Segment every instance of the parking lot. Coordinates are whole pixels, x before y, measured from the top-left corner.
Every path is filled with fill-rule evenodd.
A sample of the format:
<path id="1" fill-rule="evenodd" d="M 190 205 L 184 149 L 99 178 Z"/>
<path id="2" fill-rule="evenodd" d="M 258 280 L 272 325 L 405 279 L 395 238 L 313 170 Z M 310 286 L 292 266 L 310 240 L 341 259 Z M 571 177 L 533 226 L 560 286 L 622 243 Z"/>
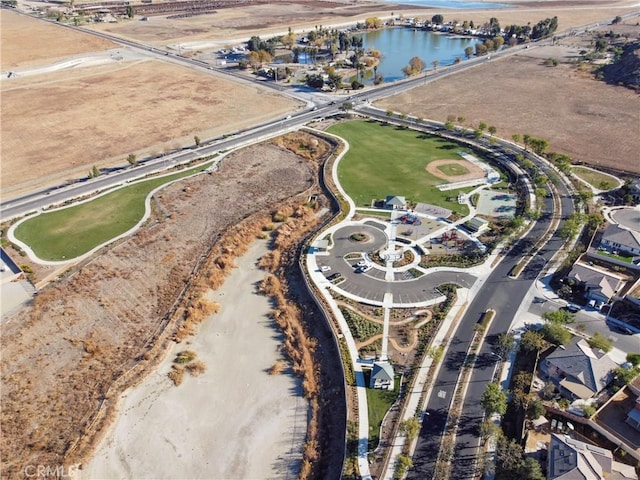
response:
<path id="1" fill-rule="evenodd" d="M 385 267 L 369 261 L 371 268 L 365 271 L 357 264 L 371 253 L 385 247 L 389 241 L 384 230 L 385 225 L 378 222 L 367 222 L 363 224 L 344 226 L 333 233 L 333 248 L 326 254 L 316 255 L 317 268 L 330 267 L 323 274 L 326 279 L 333 278 L 333 288 L 359 298 L 366 303 L 382 304 L 386 293 L 392 293 L 394 306 L 410 306 L 430 304 L 443 295 L 436 288 L 445 283 L 454 283 L 469 289 L 476 280 L 475 276 L 464 272 L 437 271 L 423 275 L 417 278 L 408 273 L 406 268 L 394 268 L 390 271 Z M 365 240 L 353 241 L 353 234 L 362 234 Z"/>

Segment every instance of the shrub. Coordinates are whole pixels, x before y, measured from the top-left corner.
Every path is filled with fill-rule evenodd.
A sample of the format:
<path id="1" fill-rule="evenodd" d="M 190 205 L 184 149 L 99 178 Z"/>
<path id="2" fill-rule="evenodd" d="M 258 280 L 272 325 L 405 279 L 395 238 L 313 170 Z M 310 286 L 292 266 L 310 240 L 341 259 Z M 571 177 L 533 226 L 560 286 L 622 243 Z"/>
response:
<path id="1" fill-rule="evenodd" d="M 206 372 L 206 365 L 204 362 L 200 361 L 196 361 L 190 363 L 185 367 L 188 372 L 193 376 L 195 377 Z"/>
<path id="2" fill-rule="evenodd" d="M 193 361 L 197 357 L 196 353 L 190 350 L 184 350 L 186 351 L 179 352 L 174 360 L 175 363 L 180 364 L 186 364 Z"/>
<path id="3" fill-rule="evenodd" d="M 589 405 L 582 405 L 581 408 L 585 417 L 587 418 L 591 418 L 596 412 L 596 410 L 593 406 Z"/>
<path id="4" fill-rule="evenodd" d="M 184 369 L 175 365 L 173 365 L 171 370 L 168 374 L 168 376 L 173 382 L 175 386 L 178 386 L 183 382 L 184 378 Z"/>
<path id="5" fill-rule="evenodd" d="M 609 352 L 612 347 L 612 342 L 597 331 L 592 337 L 588 339 L 588 343 L 592 348 L 599 349 L 605 352 Z"/>
<path id="6" fill-rule="evenodd" d="M 279 358 L 272 366 L 268 371 L 269 376 L 270 375 L 277 375 L 281 373 L 285 370 L 286 366 L 286 362 L 284 360 L 280 359 Z"/>

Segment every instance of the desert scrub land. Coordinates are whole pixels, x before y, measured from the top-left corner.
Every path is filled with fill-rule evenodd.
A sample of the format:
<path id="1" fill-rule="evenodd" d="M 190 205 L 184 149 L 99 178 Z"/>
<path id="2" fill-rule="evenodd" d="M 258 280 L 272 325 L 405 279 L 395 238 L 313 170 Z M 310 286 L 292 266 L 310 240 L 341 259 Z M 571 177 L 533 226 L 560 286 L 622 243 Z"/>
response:
<path id="1" fill-rule="evenodd" d="M 119 394 L 161 355 L 163 342 L 169 338 L 182 339 L 194 331 L 205 306 L 201 299 L 203 277 L 208 288 L 214 288 L 224 281 L 224 269 L 233 268 L 234 255 L 243 254 L 242 243 L 234 242 L 233 238 L 247 238 L 247 232 L 255 237 L 283 201 L 301 193 L 305 202 L 310 190 L 317 194 L 316 164 L 272 143 L 264 143 L 243 149 L 225 158 L 218 173 L 210 175 L 203 174 L 169 186 L 154 196 L 162 214 L 127 240 L 108 250 L 78 270 L 40 291 L 32 303 L 6 318 L 4 322 L 1 390 L 3 435 L 0 446 L 3 452 L 2 477 L 20 478 L 24 465 L 81 461 L 91 450 L 94 440 L 113 413 Z M 231 239 L 216 251 L 224 231 Z"/>

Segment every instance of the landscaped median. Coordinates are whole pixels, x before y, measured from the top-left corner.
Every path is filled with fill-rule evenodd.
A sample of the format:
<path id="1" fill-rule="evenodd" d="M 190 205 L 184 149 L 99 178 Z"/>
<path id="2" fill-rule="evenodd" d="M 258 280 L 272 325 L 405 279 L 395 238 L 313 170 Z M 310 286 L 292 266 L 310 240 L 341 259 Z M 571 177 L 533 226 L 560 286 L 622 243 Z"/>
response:
<path id="1" fill-rule="evenodd" d="M 140 181 L 112 191 L 76 205 L 50 211 L 28 218 L 16 225 L 13 234 L 16 239 L 29 247 L 40 260 L 49 261 L 67 261 L 83 255 L 97 247 L 131 230 L 143 219 L 146 209 L 146 199 L 150 193 L 162 186 L 177 180 L 204 171 L 211 163 L 206 162 L 195 167 L 171 174 Z"/>

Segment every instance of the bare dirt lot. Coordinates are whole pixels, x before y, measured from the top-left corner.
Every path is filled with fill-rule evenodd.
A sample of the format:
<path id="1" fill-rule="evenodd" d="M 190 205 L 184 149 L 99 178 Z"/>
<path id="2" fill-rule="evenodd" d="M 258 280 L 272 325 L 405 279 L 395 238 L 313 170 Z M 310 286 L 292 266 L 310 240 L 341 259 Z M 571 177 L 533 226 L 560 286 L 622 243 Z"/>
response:
<path id="1" fill-rule="evenodd" d="M 93 164 L 100 166 L 126 163 L 126 155 L 135 152 L 140 157 L 146 154 L 161 153 L 194 142 L 194 134 L 204 139 L 235 131 L 243 127 L 262 122 L 296 108 L 298 102 L 253 86 L 224 79 L 167 62 L 150 60 L 51 73 L 46 75 L 13 79 L 2 82 L 2 197 L 14 196 L 19 192 L 45 184 L 59 183 L 87 173 Z"/>
<path id="2" fill-rule="evenodd" d="M 436 160 L 431 162 L 426 166 L 426 170 L 433 175 L 439 178 L 441 178 L 450 182 L 456 182 L 469 180 L 478 178 L 482 178 L 485 176 L 485 172 L 478 166 L 466 160 L 450 159 L 443 160 Z M 447 166 L 448 165 L 452 165 L 460 167 L 465 173 L 457 175 L 449 175 L 439 168 Z"/>
<path id="3" fill-rule="evenodd" d="M 0 40 L 1 44 L 0 67 L 2 71 L 44 63 L 48 63 L 53 60 L 79 54 L 104 50 L 116 47 L 117 45 L 107 40 L 97 37 L 88 35 L 41 21 L 3 9 L 0 13 Z"/>
<path id="4" fill-rule="evenodd" d="M 553 55 L 552 51 L 532 50 L 496 61 L 492 60 L 463 74 L 451 76 L 377 103 L 380 108 L 394 110 L 445 122 L 449 115 L 465 117 L 464 126 L 475 127 L 482 121 L 497 127 L 497 136 L 510 139 L 513 134 L 526 134 L 549 141 L 549 150 L 570 155 L 574 161 L 640 173 L 640 137 L 637 132 L 640 121 L 640 107 L 637 94 L 625 87 L 609 85 L 593 78 L 591 74 L 579 71 L 573 64 L 560 64 L 556 67 L 545 66 L 543 59 Z"/>
<path id="5" fill-rule="evenodd" d="M 269 143 L 246 148 L 224 159 L 220 172 L 212 175 L 205 174 L 173 184 L 155 196 L 155 215 L 145 228 L 40 292 L 33 303 L 3 320 L 2 389 L 2 478 L 22 478 L 26 464 L 54 465 L 81 457 L 93 435 L 86 435 L 88 425 L 100 407 L 102 412 L 112 411 L 122 389 L 133 381 L 117 381 L 124 373 L 150 367 L 155 358 L 161 356 L 172 330 L 181 325 L 182 312 L 188 317 L 204 307 L 197 302 L 183 306 L 172 316 L 173 306 L 200 259 L 206 256 L 220 235 L 248 229 L 255 236 L 265 221 L 257 219 L 242 227 L 235 227 L 244 217 L 265 210 L 267 223 L 276 206 L 291 196 L 307 190 L 314 184 L 316 166 L 295 154 Z M 240 243 L 231 243 L 205 264 L 208 272 L 203 278 L 212 286 L 221 284 L 219 269 L 233 267 L 233 257 L 243 251 Z M 173 319 L 167 333 L 158 340 L 158 335 L 167 323 L 167 315 Z M 82 448 L 72 449 L 80 437 Z M 108 423 L 109 414 L 97 424 Z"/>

